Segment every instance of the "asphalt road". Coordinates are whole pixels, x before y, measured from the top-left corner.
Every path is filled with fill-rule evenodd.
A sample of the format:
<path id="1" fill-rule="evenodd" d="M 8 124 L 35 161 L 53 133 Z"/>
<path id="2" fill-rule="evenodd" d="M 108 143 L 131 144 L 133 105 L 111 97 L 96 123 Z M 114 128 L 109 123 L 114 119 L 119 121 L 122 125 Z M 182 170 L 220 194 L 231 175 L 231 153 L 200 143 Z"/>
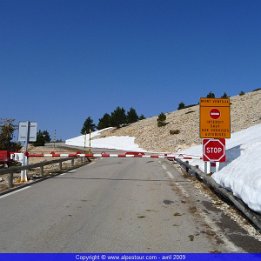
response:
<path id="1" fill-rule="evenodd" d="M 261 252 L 261 243 L 250 236 L 213 204 L 212 200 L 194 187 L 193 181 L 182 176 L 171 164 L 164 160 L 110 158 L 97 160 L 86 166 L 0 197 L 0 252 L 116 252 Z"/>

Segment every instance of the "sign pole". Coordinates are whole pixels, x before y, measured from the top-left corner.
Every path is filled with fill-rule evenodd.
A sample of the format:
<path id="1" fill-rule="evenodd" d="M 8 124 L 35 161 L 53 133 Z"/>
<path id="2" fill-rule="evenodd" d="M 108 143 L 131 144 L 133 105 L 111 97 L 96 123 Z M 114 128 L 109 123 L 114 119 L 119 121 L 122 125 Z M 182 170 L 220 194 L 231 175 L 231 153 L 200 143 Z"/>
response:
<path id="1" fill-rule="evenodd" d="M 26 121 L 24 122 L 20 122 L 19 125 L 19 130 L 18 141 L 25 142 L 24 148 L 25 146 L 25 152 L 22 159 L 22 166 L 24 166 L 28 165 L 29 162 L 28 157 L 28 147 L 29 141 L 36 141 L 37 137 L 37 123 L 35 122 Z M 22 170 L 20 176 L 20 181 L 22 182 L 26 182 L 28 181 L 27 174 L 27 170 Z"/>
<path id="2" fill-rule="evenodd" d="M 92 130 L 90 128 L 89 137 L 89 153 L 92 153 L 91 146 L 91 132 Z"/>
<path id="3" fill-rule="evenodd" d="M 204 171 L 207 175 L 208 174 L 211 172 L 211 165 L 210 161 L 204 161 Z"/>
<path id="4" fill-rule="evenodd" d="M 220 162 L 216 162 L 216 172 L 220 171 L 219 170 L 220 164 Z"/>
<path id="5" fill-rule="evenodd" d="M 53 145 L 55 149 L 56 146 L 56 128 L 54 131 L 54 138 Z"/>
<path id="6" fill-rule="evenodd" d="M 86 138 L 87 132 L 85 130 L 84 139 L 84 150 L 85 152 L 86 144 Z"/>
<path id="7" fill-rule="evenodd" d="M 30 122 L 28 121 L 27 120 L 26 125 L 27 126 L 26 129 L 27 129 L 26 132 L 25 148 L 25 152 L 23 157 L 22 166 L 26 166 L 28 164 L 28 160 L 27 156 L 28 152 L 28 146 L 29 136 Z M 20 181 L 22 182 L 26 182 L 28 181 L 27 176 L 27 170 L 22 170 L 21 172 L 21 176 Z"/>

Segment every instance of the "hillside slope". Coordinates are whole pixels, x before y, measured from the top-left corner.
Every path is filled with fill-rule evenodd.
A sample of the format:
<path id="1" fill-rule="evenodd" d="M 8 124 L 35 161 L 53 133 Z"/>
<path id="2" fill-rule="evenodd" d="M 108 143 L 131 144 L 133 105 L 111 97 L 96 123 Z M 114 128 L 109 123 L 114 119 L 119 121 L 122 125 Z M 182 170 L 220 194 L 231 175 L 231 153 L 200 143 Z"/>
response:
<path id="1" fill-rule="evenodd" d="M 173 152 L 201 143 L 201 139 L 199 137 L 199 105 L 166 114 L 168 124 L 163 127 L 157 127 L 157 116 L 143 120 L 122 128 L 104 131 L 100 137 L 117 136 L 130 136 L 135 137 L 135 141 L 140 147 L 149 151 L 160 151 Z M 232 132 L 236 132 L 254 125 L 261 123 L 261 90 L 250 92 L 242 96 L 237 96 L 231 97 L 231 122 Z M 170 130 L 180 130 L 179 134 L 170 135 Z"/>

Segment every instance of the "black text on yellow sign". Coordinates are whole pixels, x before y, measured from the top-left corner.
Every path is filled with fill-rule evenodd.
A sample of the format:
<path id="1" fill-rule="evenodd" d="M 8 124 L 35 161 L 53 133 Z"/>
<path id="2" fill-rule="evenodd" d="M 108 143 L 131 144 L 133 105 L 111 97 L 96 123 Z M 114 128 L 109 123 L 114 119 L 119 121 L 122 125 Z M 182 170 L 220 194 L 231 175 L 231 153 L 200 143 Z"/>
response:
<path id="1" fill-rule="evenodd" d="M 201 98 L 200 101 L 200 138 L 215 138 L 217 139 L 222 138 L 231 138 L 231 131 L 230 108 L 230 98 Z"/>

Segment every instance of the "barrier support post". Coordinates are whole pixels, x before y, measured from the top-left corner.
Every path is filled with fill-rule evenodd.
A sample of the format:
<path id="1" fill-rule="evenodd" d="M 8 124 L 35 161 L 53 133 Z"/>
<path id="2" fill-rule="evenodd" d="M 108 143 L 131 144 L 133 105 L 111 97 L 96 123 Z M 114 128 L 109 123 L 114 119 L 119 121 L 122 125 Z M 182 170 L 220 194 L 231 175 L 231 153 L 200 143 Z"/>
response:
<path id="1" fill-rule="evenodd" d="M 10 173 L 8 176 L 8 187 L 11 188 L 13 187 L 13 173 Z"/>
<path id="2" fill-rule="evenodd" d="M 28 181 L 27 176 L 27 170 L 22 170 L 21 173 L 20 178 L 20 182 L 26 182 Z M 23 155 L 22 162 L 22 166 L 26 166 L 28 161 L 27 162 L 27 157 L 24 153 Z"/>
<path id="3" fill-rule="evenodd" d="M 43 176 L 44 176 L 44 166 L 41 166 L 40 169 L 40 175 Z"/>
<path id="4" fill-rule="evenodd" d="M 220 167 L 220 162 L 216 162 L 216 172 L 218 172 Z"/>

